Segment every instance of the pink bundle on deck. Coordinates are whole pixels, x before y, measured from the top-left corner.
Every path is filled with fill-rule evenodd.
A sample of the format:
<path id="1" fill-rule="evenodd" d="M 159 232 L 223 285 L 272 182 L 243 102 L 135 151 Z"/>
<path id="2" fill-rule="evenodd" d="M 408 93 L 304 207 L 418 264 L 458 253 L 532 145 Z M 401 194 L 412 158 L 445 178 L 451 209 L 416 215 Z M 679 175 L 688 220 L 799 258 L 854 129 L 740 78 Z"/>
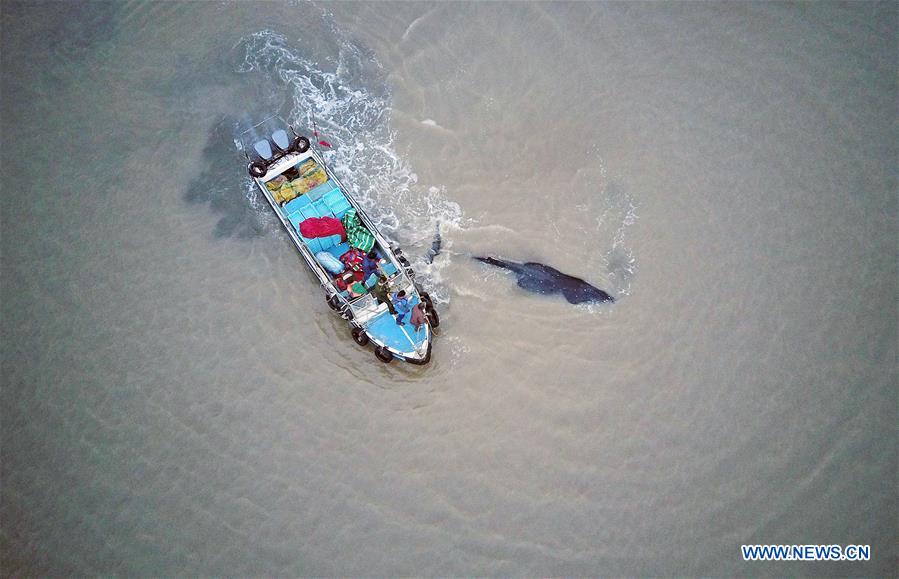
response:
<path id="1" fill-rule="evenodd" d="M 302 236 L 309 239 L 320 237 L 325 237 L 337 234 L 341 235 L 341 240 L 346 241 L 346 232 L 344 227 L 340 220 L 332 217 L 312 217 L 306 219 L 299 224 L 299 229 Z"/>

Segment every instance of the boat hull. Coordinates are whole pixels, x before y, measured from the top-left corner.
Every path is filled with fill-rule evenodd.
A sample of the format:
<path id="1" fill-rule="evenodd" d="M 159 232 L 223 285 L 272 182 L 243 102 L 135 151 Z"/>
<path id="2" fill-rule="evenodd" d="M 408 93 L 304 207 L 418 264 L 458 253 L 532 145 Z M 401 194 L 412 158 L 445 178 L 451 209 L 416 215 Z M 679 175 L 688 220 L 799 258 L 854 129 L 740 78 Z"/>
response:
<path id="1" fill-rule="evenodd" d="M 326 171 L 328 180 L 335 187 L 322 199 L 329 200 L 328 194 L 340 204 L 342 197 L 334 193 L 338 190 L 348 205 L 354 209 L 360 221 L 374 237 L 378 251 L 384 257 L 382 270 L 389 272 L 392 288 L 404 290 L 412 306 L 421 301 L 421 295 L 409 263 L 380 232 L 361 206 L 328 167 L 317 151 L 310 149 L 301 153 L 288 153 L 268 166 L 265 174 L 251 177 L 284 228 L 293 245 L 300 254 L 310 271 L 318 280 L 328 305 L 346 320 L 352 329 L 363 332 L 378 351 L 380 360 L 398 359 L 416 365 L 424 365 L 430 362 L 433 334 L 428 323 L 415 330 L 409 324 L 401 325 L 388 313 L 386 304 L 380 304 L 369 294 L 356 298 L 351 298 L 337 287 L 333 278 L 316 257 L 316 241 L 304 238 L 299 230 L 299 220 L 310 213 L 301 208 L 295 213 L 289 213 L 291 207 L 302 205 L 295 199 L 287 203 L 280 202 L 265 184 L 311 158 Z M 321 186 L 305 194 L 312 197 Z M 305 206 L 314 207 L 317 203 L 309 202 Z M 331 247 L 329 251 L 336 251 L 339 247 Z M 330 213 L 337 218 L 340 213 Z"/>

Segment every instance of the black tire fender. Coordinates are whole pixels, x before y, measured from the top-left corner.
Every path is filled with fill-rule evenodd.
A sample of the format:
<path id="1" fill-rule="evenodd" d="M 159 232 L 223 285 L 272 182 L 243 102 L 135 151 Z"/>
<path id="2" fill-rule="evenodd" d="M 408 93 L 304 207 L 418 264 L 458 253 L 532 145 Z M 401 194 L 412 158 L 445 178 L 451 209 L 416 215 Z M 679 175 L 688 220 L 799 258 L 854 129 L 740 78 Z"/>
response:
<path id="1" fill-rule="evenodd" d="M 302 136 L 297 136 L 290 145 L 289 150 L 295 151 L 299 153 L 304 153 L 309 149 L 310 145 L 310 141 L 306 137 Z"/>
<path id="2" fill-rule="evenodd" d="M 368 344 L 370 340 L 369 337 L 363 328 L 356 327 L 352 329 L 351 333 L 354 340 L 357 344 L 364 347 Z"/>
<path id="3" fill-rule="evenodd" d="M 433 330 L 439 327 L 440 323 L 439 315 L 437 314 L 436 310 L 432 309 L 426 312 L 426 316 L 430 325 Z"/>
<path id="4" fill-rule="evenodd" d="M 394 356 L 390 351 L 383 347 L 379 347 L 375 349 L 375 357 L 379 360 L 384 363 L 389 363 L 393 360 Z"/>
<path id="5" fill-rule="evenodd" d="M 260 161 L 256 161 L 249 164 L 248 171 L 251 176 L 256 178 L 260 178 L 264 176 L 267 172 L 267 166 Z"/>

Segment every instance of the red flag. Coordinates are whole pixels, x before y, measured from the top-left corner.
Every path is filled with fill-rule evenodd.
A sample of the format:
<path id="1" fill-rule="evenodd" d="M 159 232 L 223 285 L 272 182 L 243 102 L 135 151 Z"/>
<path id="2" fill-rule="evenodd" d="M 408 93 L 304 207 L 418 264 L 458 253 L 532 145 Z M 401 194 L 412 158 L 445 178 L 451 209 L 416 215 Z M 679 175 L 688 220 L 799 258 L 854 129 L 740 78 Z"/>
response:
<path id="1" fill-rule="evenodd" d="M 318 141 L 320 145 L 326 147 L 331 148 L 331 144 L 328 142 L 324 140 L 320 140 Z M 315 125 L 315 121 L 313 116 L 313 133 L 316 138 L 318 138 L 319 134 Z"/>

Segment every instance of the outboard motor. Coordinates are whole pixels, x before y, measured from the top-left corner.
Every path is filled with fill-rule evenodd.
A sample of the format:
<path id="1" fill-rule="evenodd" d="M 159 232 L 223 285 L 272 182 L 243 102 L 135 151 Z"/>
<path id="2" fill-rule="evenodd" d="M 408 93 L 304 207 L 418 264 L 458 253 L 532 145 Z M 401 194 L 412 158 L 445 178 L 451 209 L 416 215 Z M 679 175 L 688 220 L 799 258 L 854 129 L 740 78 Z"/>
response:
<path id="1" fill-rule="evenodd" d="M 254 144 L 254 149 L 259 156 L 265 161 L 271 162 L 273 159 L 273 153 L 270 142 L 266 139 L 258 141 Z"/>
<path id="2" fill-rule="evenodd" d="M 272 142 L 277 149 L 280 153 L 285 154 L 289 152 L 290 144 L 286 130 L 280 129 L 273 132 L 271 136 Z"/>
<path id="3" fill-rule="evenodd" d="M 249 161 L 248 171 L 251 176 L 258 178 L 265 176 L 270 166 L 278 160 L 293 152 L 300 153 L 306 152 L 310 146 L 310 140 L 296 133 L 293 128 L 282 121 L 273 123 L 270 118 L 244 132 L 239 142 Z M 272 131 L 269 138 L 259 138 L 260 133 L 264 134 L 279 125 L 288 127 L 293 136 L 292 139 L 284 128 L 278 128 Z M 256 138 L 255 142 L 248 139 Z"/>

